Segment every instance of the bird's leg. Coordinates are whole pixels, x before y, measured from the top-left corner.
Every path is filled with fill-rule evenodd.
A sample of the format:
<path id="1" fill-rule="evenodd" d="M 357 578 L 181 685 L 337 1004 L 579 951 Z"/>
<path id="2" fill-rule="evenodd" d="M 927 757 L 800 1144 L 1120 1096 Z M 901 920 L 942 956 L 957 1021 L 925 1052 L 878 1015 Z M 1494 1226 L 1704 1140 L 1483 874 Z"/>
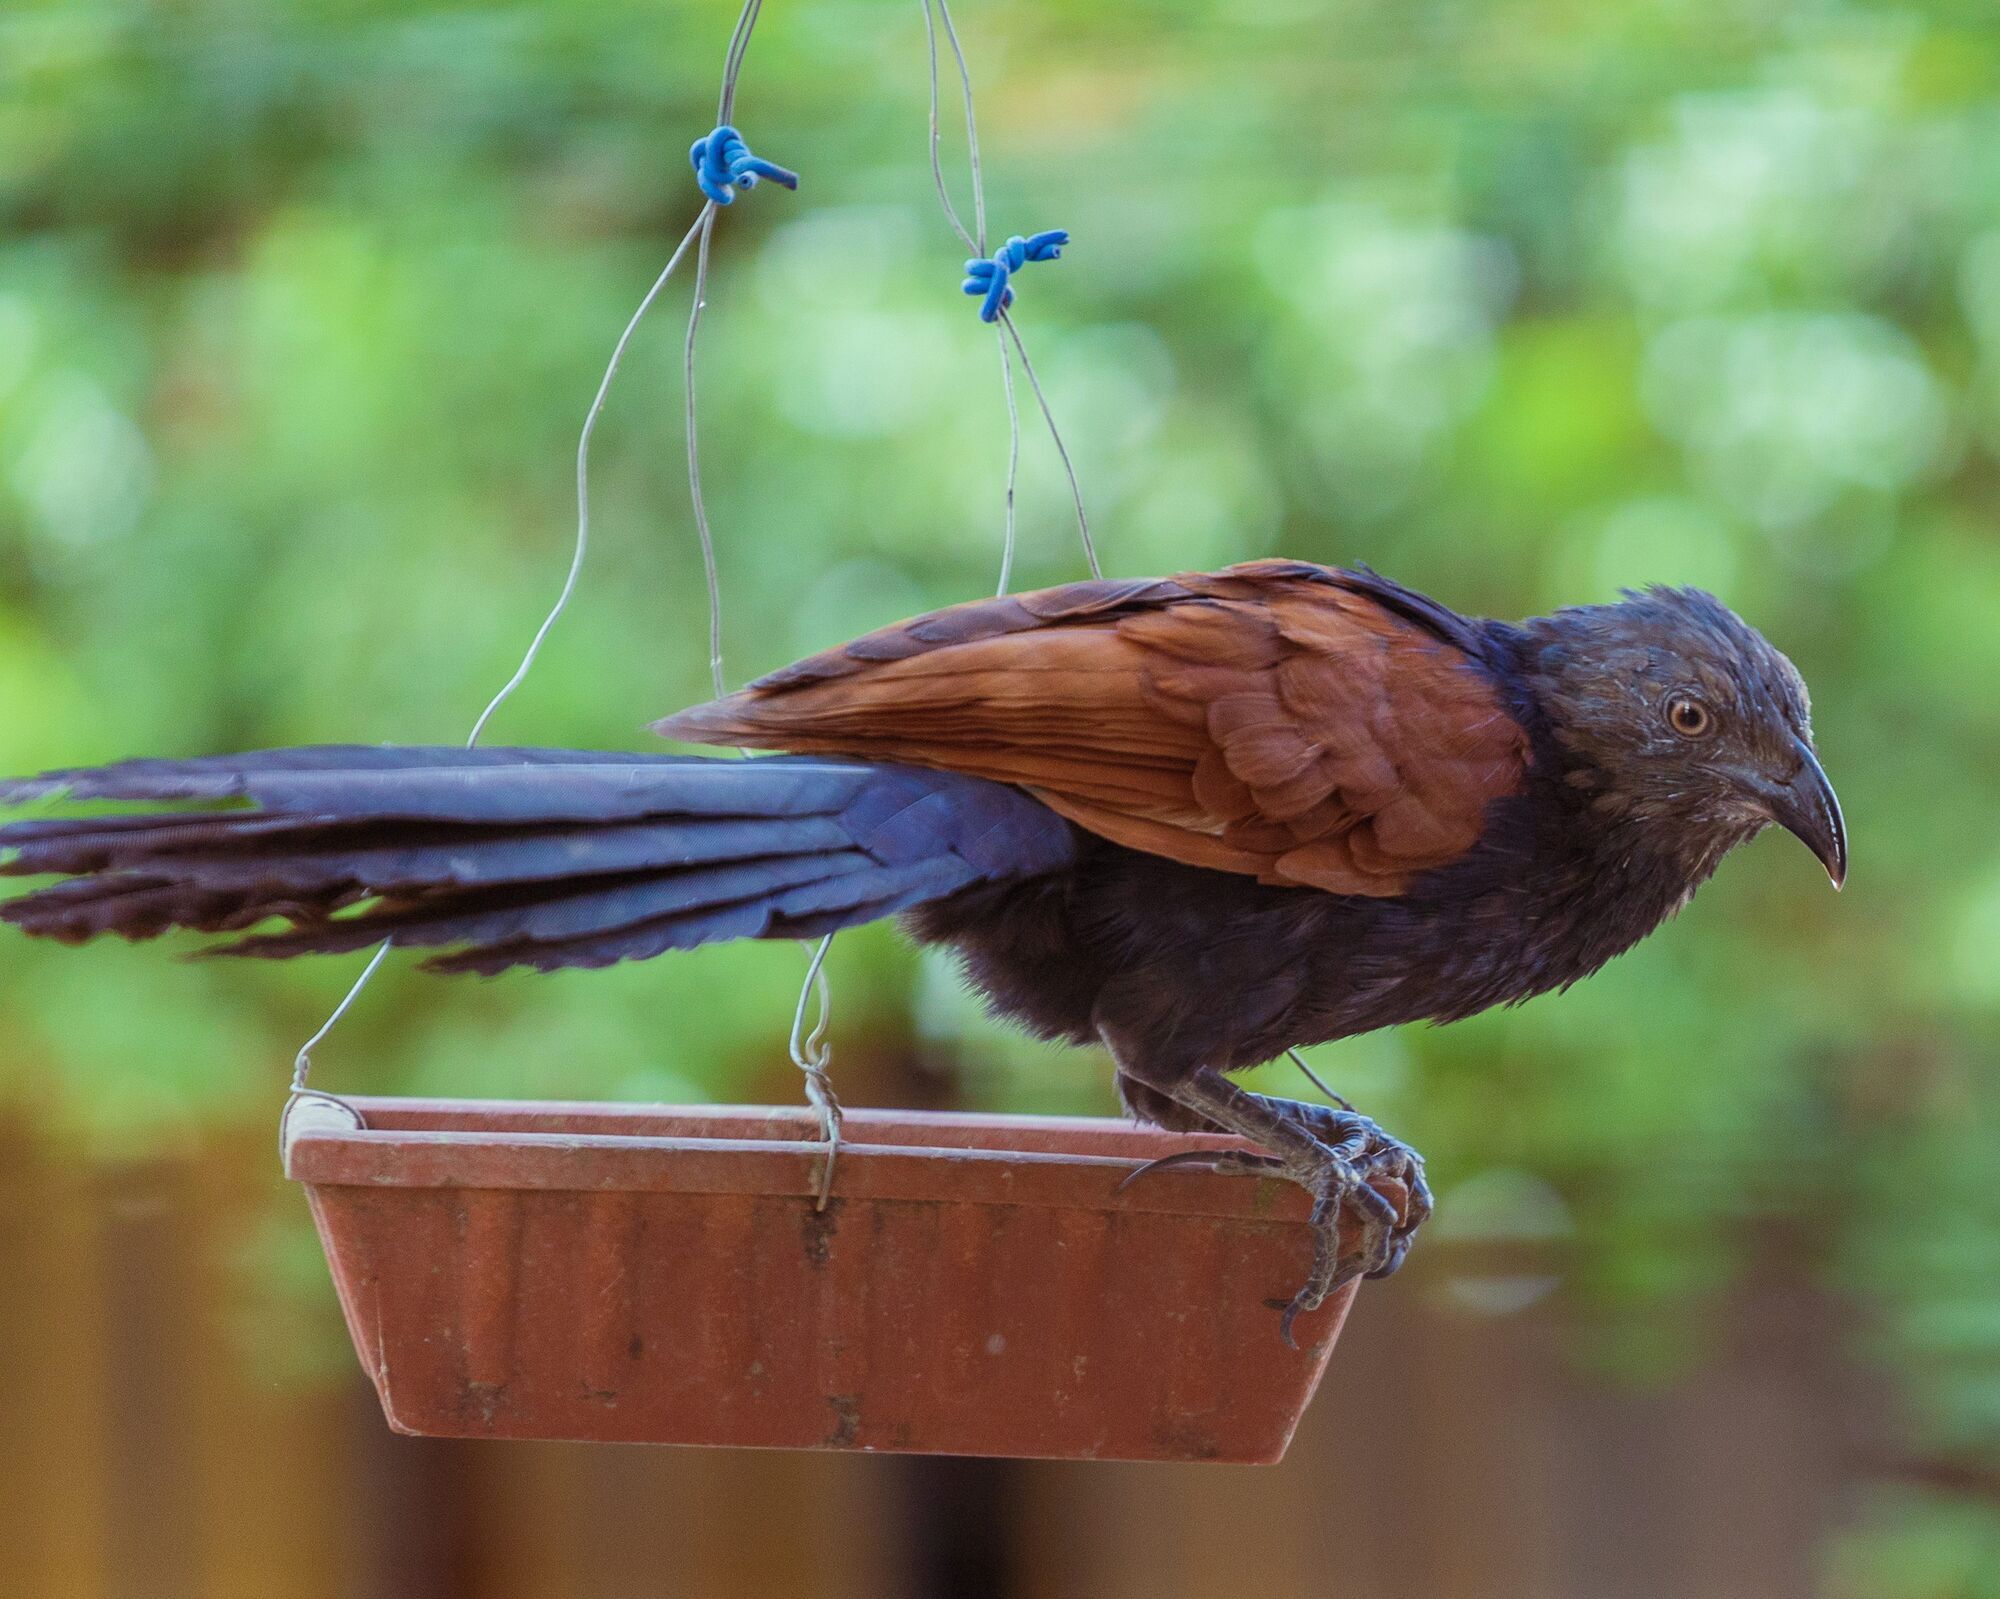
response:
<path id="1" fill-rule="evenodd" d="M 1202 1164 L 1226 1173 L 1279 1175 L 1300 1184 L 1313 1198 L 1314 1259 L 1306 1283 L 1284 1308 L 1280 1329 L 1287 1344 L 1295 1347 L 1291 1329 L 1297 1316 L 1318 1307 L 1328 1296 L 1356 1276 L 1393 1270 L 1407 1248 L 1406 1235 L 1398 1248 L 1398 1219 L 1393 1207 L 1365 1181 L 1375 1170 L 1371 1140 L 1381 1138 L 1373 1123 L 1352 1113 L 1277 1099 L 1243 1090 L 1209 1067 L 1175 1082 L 1153 1086 L 1216 1126 L 1254 1143 L 1267 1154 L 1195 1151 L 1152 1162 L 1132 1174 L 1127 1183 L 1149 1171 L 1176 1164 Z M 1351 1204 L 1361 1221 L 1359 1246 L 1345 1257 L 1340 1253 L 1339 1226 L 1343 1211 Z"/>

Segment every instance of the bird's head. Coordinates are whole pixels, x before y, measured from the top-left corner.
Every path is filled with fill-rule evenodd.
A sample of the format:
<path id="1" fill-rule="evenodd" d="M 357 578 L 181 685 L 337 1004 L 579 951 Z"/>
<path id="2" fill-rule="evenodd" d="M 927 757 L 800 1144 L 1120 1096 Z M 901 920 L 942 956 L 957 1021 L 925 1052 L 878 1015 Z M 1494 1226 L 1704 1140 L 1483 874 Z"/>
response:
<path id="1" fill-rule="evenodd" d="M 1806 843 L 1838 888 L 1847 873 L 1847 842 L 1838 800 L 1813 750 L 1806 685 L 1790 661 L 1717 599 L 1698 590 L 1654 587 L 1613 604 L 1564 610 L 1526 625 L 1533 644 L 1528 663 L 1538 700 L 1571 766 L 1565 775 L 1599 814 L 1641 828 L 1652 843 L 1704 869 L 1729 849 L 1775 821 Z"/>

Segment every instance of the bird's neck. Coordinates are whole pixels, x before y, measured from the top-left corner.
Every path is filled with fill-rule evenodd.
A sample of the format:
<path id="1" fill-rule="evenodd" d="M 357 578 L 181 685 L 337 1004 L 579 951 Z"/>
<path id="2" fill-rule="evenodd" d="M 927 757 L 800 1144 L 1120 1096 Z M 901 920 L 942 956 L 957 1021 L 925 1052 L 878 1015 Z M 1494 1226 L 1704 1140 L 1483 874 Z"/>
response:
<path id="1" fill-rule="evenodd" d="M 1678 913 L 1732 849 L 1755 833 L 1755 825 L 1704 828 L 1664 825 L 1659 817 L 1603 805 L 1592 772 L 1550 750 L 1551 766 L 1543 792 L 1552 801 L 1543 814 L 1552 820 L 1538 839 L 1537 917 L 1561 943 L 1576 976 L 1584 975 L 1637 942 Z"/>
<path id="2" fill-rule="evenodd" d="M 1751 834 L 1749 827 L 1725 836 L 1661 828 L 1655 820 L 1624 817 L 1609 820 L 1587 814 L 1578 822 L 1574 848 L 1577 876 L 1653 914 L 1653 924 L 1677 912 L 1714 872 L 1726 854 Z"/>
<path id="3" fill-rule="evenodd" d="M 1586 977 L 1636 944 L 1679 911 L 1715 869 L 1729 846 L 1719 842 L 1697 852 L 1662 847 L 1660 837 L 1636 820 L 1597 815 L 1570 790 L 1535 783 L 1514 812 L 1512 836 L 1484 866 L 1492 875 L 1496 943 L 1505 942 L 1492 975 L 1508 999 L 1559 989 Z M 1491 998 L 1482 990 L 1448 1014 L 1467 1014 Z"/>

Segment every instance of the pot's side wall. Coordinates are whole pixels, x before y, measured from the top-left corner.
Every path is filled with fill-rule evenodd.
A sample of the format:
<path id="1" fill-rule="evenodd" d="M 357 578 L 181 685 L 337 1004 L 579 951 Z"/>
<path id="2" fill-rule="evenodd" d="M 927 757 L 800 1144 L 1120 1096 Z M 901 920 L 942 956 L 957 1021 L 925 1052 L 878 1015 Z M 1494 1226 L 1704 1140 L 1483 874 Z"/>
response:
<path id="1" fill-rule="evenodd" d="M 338 1191 L 306 1187 L 313 1222 L 332 1275 L 337 1297 L 360 1363 L 379 1392 L 384 1392 L 379 1312 L 377 1307 L 376 1274 L 369 1257 L 372 1230 L 351 1225 L 337 1201 Z"/>
<path id="2" fill-rule="evenodd" d="M 1283 1347 L 1269 1302 L 1294 1290 L 1311 1254 L 1305 1229 L 1283 1221 L 929 1200 L 836 1200 L 823 1215 L 797 1196 L 318 1186 L 312 1199 L 355 1339 L 394 1426 L 425 1434 L 1092 1458 L 1258 1462 L 1278 1459 L 1318 1380 L 1354 1288 L 1299 1324 L 1300 1353 Z"/>

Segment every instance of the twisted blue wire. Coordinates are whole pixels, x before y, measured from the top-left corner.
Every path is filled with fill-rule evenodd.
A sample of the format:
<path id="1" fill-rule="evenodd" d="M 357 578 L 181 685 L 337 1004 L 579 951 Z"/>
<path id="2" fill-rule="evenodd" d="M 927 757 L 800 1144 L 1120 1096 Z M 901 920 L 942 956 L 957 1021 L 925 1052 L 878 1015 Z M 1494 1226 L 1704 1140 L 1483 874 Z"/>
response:
<path id="1" fill-rule="evenodd" d="M 1067 230 L 1042 231 L 1027 238 L 1012 236 L 988 258 L 967 260 L 962 292 L 983 298 L 979 311 L 981 320 L 990 323 L 996 321 L 1001 312 L 1012 304 L 1014 296 L 1010 284 L 1012 276 L 1027 264 L 1057 259 L 1070 238 Z"/>
<path id="2" fill-rule="evenodd" d="M 702 192 L 717 205 L 729 205 L 738 191 L 754 188 L 760 179 L 768 179 L 794 191 L 799 185 L 798 174 L 752 154 L 737 128 L 723 123 L 690 147 L 690 160 Z"/>

